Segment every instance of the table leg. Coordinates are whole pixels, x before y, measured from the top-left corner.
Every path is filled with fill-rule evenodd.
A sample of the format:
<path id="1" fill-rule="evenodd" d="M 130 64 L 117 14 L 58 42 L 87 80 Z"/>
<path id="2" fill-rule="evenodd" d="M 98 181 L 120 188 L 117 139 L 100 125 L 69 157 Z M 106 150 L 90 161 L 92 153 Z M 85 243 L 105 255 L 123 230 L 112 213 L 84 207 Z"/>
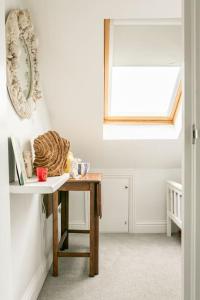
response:
<path id="1" fill-rule="evenodd" d="M 53 276 L 58 276 L 58 257 L 57 253 L 58 247 L 58 192 L 55 192 L 53 195 Z"/>
<path id="2" fill-rule="evenodd" d="M 92 277 L 95 275 L 95 204 L 94 206 L 95 198 L 95 193 L 94 184 L 90 184 L 90 267 L 89 276 Z"/>
<path id="3" fill-rule="evenodd" d="M 61 202 L 61 235 L 62 235 L 66 232 L 64 231 L 68 231 L 69 223 L 69 192 L 67 191 L 62 191 L 60 192 Z M 63 244 L 62 249 L 63 250 L 68 249 L 68 242 L 69 236 L 67 233 L 67 236 Z"/>
<path id="4" fill-rule="evenodd" d="M 100 186 L 101 185 L 97 184 L 95 186 L 95 274 L 96 276 L 99 272 L 99 215 L 98 204 L 100 200 L 99 198 L 100 196 Z"/>

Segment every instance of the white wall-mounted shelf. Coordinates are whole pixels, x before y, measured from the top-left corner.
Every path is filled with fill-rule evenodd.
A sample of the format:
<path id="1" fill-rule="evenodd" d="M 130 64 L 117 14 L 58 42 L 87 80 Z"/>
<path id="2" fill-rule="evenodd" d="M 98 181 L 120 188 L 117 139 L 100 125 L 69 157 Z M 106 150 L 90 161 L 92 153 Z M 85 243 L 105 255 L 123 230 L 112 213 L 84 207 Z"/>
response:
<path id="1" fill-rule="evenodd" d="M 19 185 L 18 182 L 11 183 L 10 186 L 10 193 L 13 194 L 48 194 L 53 193 L 61 187 L 69 178 L 69 174 L 67 173 L 64 174 L 60 176 L 50 177 L 48 177 L 46 182 L 38 182 L 36 178 L 28 182 L 24 185 Z"/>

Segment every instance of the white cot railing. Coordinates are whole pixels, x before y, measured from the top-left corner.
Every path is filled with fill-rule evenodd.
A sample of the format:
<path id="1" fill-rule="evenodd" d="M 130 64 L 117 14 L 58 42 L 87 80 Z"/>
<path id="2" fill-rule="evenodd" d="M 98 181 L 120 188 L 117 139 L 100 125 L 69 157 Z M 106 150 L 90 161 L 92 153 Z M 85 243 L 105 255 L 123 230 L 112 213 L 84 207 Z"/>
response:
<path id="1" fill-rule="evenodd" d="M 167 236 L 171 236 L 172 228 L 172 221 L 181 229 L 182 229 L 183 217 L 182 219 L 183 213 L 183 196 L 182 185 L 176 182 L 172 181 L 168 181 L 167 184 L 166 192 L 167 206 Z"/>

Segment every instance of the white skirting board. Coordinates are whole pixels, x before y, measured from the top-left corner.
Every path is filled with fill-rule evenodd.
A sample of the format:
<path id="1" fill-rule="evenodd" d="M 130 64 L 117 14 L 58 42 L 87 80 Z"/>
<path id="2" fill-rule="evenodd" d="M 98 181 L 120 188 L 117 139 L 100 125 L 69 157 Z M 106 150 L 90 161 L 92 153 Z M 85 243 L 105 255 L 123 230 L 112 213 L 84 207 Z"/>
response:
<path id="1" fill-rule="evenodd" d="M 43 285 L 48 273 L 51 266 L 53 260 L 52 253 L 50 253 L 47 259 L 39 266 L 37 271 L 35 273 L 26 289 L 24 294 L 21 300 L 37 300 Z"/>
<path id="2" fill-rule="evenodd" d="M 135 233 L 166 233 L 166 228 L 167 224 L 166 221 L 161 221 L 159 222 L 155 222 L 147 223 L 143 222 L 137 223 L 135 225 Z"/>

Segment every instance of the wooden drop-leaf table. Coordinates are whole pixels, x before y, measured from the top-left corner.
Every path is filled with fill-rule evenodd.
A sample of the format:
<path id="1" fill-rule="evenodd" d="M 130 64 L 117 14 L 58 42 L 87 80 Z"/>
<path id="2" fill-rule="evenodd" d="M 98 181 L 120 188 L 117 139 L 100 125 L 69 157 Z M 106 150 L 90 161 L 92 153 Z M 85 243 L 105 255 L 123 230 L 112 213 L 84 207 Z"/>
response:
<path id="1" fill-rule="evenodd" d="M 101 216 L 101 175 L 97 173 L 89 173 L 83 177 L 76 179 L 70 179 L 65 182 L 58 190 L 54 192 L 53 197 L 53 276 L 58 276 L 58 261 L 59 257 L 89 257 L 89 276 L 92 277 L 98 274 L 99 270 L 99 219 Z M 69 191 L 90 191 L 90 230 L 75 230 L 69 229 Z M 68 251 L 68 239 L 70 233 L 85 233 L 89 234 L 90 247 L 89 252 L 72 252 Z M 58 235 L 58 207 L 60 201 L 61 203 L 61 238 L 59 242 Z"/>

